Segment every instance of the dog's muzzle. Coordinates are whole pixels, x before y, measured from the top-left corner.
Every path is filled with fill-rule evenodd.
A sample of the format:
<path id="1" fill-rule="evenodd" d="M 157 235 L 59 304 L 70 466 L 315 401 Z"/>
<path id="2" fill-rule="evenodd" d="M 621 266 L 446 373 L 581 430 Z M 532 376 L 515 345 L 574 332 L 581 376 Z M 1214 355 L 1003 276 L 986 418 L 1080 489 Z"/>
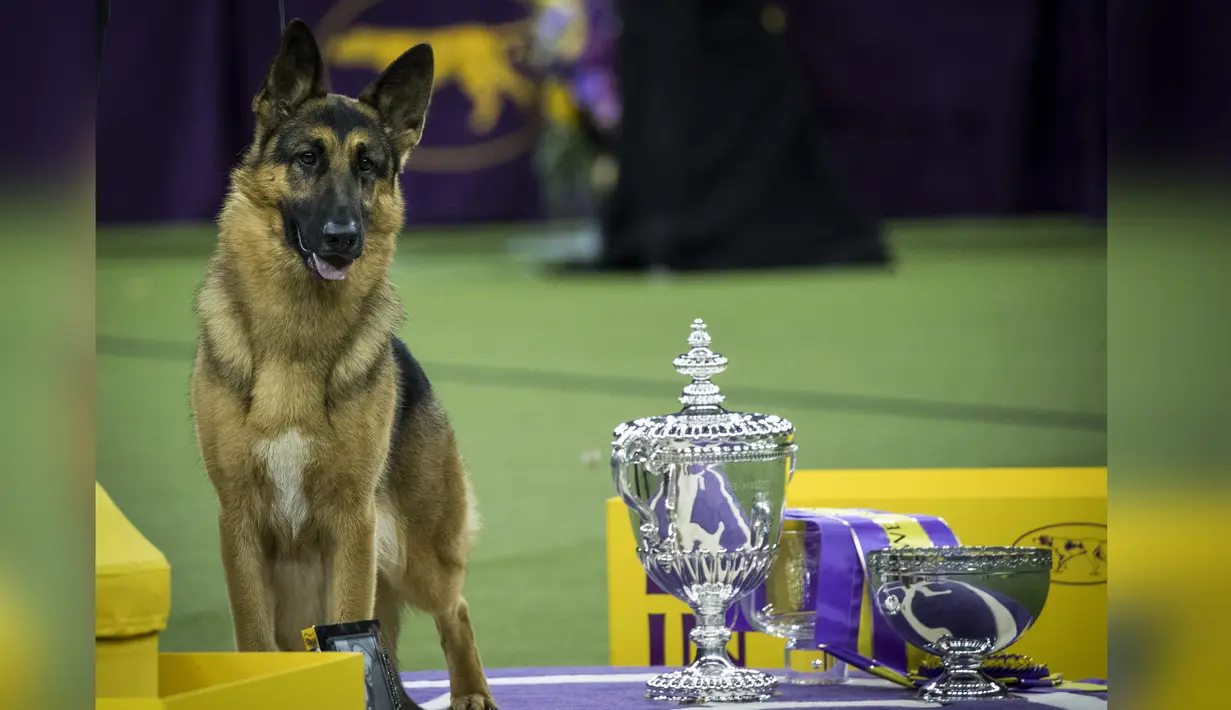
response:
<path id="1" fill-rule="evenodd" d="M 354 220 L 346 222 L 327 222 L 321 230 L 320 246 L 314 249 L 307 246 L 304 241 L 302 229 L 297 223 L 293 224 L 297 243 L 309 268 L 321 278 L 332 281 L 343 280 L 354 261 L 362 255 L 363 239 L 362 231 Z"/>

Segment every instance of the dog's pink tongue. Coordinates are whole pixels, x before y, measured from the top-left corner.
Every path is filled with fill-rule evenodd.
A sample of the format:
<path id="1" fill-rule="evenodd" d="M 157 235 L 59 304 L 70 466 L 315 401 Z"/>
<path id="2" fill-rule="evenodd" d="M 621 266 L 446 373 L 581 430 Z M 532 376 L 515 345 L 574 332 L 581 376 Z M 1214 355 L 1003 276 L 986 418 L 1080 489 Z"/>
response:
<path id="1" fill-rule="evenodd" d="M 350 266 L 350 264 L 340 267 L 334 266 L 314 253 L 312 256 L 317 272 L 324 278 L 328 280 L 343 280 Z"/>

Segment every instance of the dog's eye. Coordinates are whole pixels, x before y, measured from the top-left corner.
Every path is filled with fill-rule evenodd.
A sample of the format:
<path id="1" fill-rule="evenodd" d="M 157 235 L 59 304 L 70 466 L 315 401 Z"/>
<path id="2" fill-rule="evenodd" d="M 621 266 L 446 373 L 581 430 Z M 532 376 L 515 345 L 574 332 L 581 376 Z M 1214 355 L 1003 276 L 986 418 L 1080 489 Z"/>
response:
<path id="1" fill-rule="evenodd" d="M 374 164 L 372 160 L 366 157 L 362 157 L 359 162 L 359 169 L 364 172 L 371 172 L 374 168 Z"/>
<path id="2" fill-rule="evenodd" d="M 302 164 L 306 166 L 313 166 L 316 162 L 316 155 L 311 151 L 305 151 L 299 155 L 299 159 Z"/>

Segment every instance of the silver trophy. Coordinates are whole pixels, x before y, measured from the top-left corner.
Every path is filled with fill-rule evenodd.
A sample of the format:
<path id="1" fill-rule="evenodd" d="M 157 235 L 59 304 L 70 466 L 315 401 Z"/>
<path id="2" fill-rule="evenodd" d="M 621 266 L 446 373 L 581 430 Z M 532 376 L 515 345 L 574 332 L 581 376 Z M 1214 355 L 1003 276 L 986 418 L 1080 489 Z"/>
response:
<path id="1" fill-rule="evenodd" d="M 1007 689 L 980 670 L 985 657 L 1009 647 L 1034 624 L 1043 609 L 1049 593 L 1052 551 L 1044 548 L 955 546 L 951 547 L 883 549 L 869 552 L 866 559 L 871 594 L 889 626 L 905 641 L 942 659 L 945 672 L 919 689 L 920 700 L 945 704 L 960 701 L 1009 697 Z"/>
<path id="2" fill-rule="evenodd" d="M 649 698 L 685 703 L 760 701 L 772 697 L 778 681 L 766 673 L 734 666 L 725 649 L 731 635 L 724 619 L 729 607 L 763 582 L 778 551 L 787 485 L 795 469 L 794 425 L 778 416 L 730 412 L 721 406 L 724 398 L 710 378 L 726 369 L 727 359 L 710 349 L 711 338 L 700 318 L 693 323 L 689 351 L 673 360 L 676 370 L 691 379 L 679 400 L 684 406 L 679 413 L 639 419 L 621 424 L 614 432 L 612 470 L 617 489 L 630 511 L 639 557 L 650 578 L 664 591 L 687 603 L 696 614 L 696 625 L 690 635 L 698 650 L 695 660 L 685 668 L 660 675 L 646 683 Z"/>

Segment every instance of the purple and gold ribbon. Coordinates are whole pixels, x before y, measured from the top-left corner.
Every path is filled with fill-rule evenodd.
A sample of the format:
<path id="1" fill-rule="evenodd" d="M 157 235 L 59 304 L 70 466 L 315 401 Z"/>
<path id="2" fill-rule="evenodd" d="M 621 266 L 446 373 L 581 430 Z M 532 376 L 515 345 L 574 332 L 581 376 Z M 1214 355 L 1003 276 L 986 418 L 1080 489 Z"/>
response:
<path id="1" fill-rule="evenodd" d="M 950 546 L 959 544 L 957 537 L 944 520 L 933 516 L 896 514 L 867 509 L 787 508 L 783 520 L 802 524 L 811 534 L 805 536 L 804 559 L 815 565 L 814 585 L 805 591 L 798 609 L 815 612 L 815 643 L 840 659 L 839 653 L 854 654 L 902 677 L 909 666 L 908 646 L 889 626 L 866 592 L 864 555 L 873 550 L 895 547 Z M 754 631 L 737 607 L 727 617 L 735 631 Z M 752 592 L 757 603 L 763 604 L 766 597 L 764 584 Z"/>

